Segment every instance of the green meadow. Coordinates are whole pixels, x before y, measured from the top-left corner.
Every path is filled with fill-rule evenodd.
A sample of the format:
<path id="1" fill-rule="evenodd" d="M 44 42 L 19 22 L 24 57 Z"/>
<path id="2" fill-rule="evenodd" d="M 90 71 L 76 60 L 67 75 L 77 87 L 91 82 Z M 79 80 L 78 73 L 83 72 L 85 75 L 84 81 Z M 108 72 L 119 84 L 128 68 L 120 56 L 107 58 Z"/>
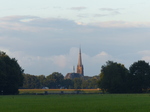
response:
<path id="1" fill-rule="evenodd" d="M 4 96 L 0 96 L 0 108 L 1 112 L 149 112 L 150 110 L 150 94 L 87 94 L 89 95 L 85 94 L 86 95 L 81 94 L 77 95 L 78 94 L 74 95 L 24 95 Z"/>

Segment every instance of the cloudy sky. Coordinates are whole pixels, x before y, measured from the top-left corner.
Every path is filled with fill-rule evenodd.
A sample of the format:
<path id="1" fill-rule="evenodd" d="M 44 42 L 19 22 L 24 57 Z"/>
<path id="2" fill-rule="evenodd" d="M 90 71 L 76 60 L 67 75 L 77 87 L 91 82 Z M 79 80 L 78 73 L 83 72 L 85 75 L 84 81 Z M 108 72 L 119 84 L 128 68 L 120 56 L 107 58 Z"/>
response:
<path id="1" fill-rule="evenodd" d="M 69 72 L 73 72 L 73 66 L 77 66 L 79 48 L 81 45 L 83 63 L 84 67 L 85 75 L 89 76 L 98 75 L 100 72 L 101 66 L 105 64 L 109 60 L 124 64 L 127 68 L 134 62 L 141 60 L 145 60 L 146 62 L 150 62 L 150 14 L 149 15 L 150 7 L 149 8 L 150 0 L 128 0 L 124 1 L 118 0 L 12 0 L 14 1 L 6 0 L 0 0 L 0 50 L 5 52 L 11 57 L 17 59 L 20 65 L 25 71 L 27 73 L 34 75 L 48 75 L 54 72 L 59 72 L 65 75 Z"/>

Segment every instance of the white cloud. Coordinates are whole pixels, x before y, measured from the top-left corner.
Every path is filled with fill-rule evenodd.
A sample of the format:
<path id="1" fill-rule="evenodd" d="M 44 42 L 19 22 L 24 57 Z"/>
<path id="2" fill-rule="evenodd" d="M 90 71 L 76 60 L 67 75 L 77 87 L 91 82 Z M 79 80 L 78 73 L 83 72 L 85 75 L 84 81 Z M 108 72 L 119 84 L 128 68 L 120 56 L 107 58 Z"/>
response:
<path id="1" fill-rule="evenodd" d="M 106 28 L 112 28 L 110 27 L 119 28 L 139 28 L 146 27 L 150 27 L 150 22 L 133 22 L 119 21 L 108 21 L 104 22 L 92 23 L 89 24 L 92 25 Z"/>
<path id="2" fill-rule="evenodd" d="M 144 61 L 150 62 L 150 56 L 143 56 L 141 60 L 146 60 Z"/>
<path id="3" fill-rule="evenodd" d="M 46 31 L 51 31 L 60 30 L 59 28 L 55 28 L 51 26 L 48 27 L 46 21 L 53 21 L 53 19 L 46 19 L 43 21 L 43 19 L 38 17 L 32 16 L 10 16 L 6 17 L 0 18 L 1 22 L 0 23 L 0 29 L 5 30 L 11 30 L 20 31 L 35 32 L 33 33 L 37 32 Z M 44 24 L 46 26 L 44 26 L 45 27 L 41 26 L 43 22 L 43 26 Z M 36 23 L 36 24 L 33 23 L 37 22 Z M 39 24 L 40 22 L 41 24 Z"/>
<path id="4" fill-rule="evenodd" d="M 43 74 L 47 75 L 55 71 L 61 72 L 65 75 L 68 72 L 72 72 L 72 67 L 77 65 L 78 52 L 79 50 L 77 47 L 81 44 L 83 47 L 82 58 L 83 56 L 83 62 L 85 69 L 85 75 L 97 75 L 100 71 L 101 65 L 105 64 L 105 62 L 109 60 L 121 62 L 129 65 L 138 59 L 142 59 L 149 60 L 150 52 L 145 50 L 149 44 L 150 39 L 149 36 L 150 35 L 149 31 L 150 23 L 133 22 L 117 21 L 100 22 L 96 23 L 86 24 L 78 22 L 75 22 L 71 20 L 54 18 L 43 18 L 29 17 L 24 16 L 22 17 L 9 17 L 1 18 L 0 27 L 0 49 L 7 53 L 12 57 L 15 57 L 21 65 L 25 70 L 25 72 L 33 74 Z M 141 51 L 141 54 L 134 52 Z"/>
<path id="5" fill-rule="evenodd" d="M 63 68 L 66 67 L 67 61 L 67 57 L 64 55 L 58 55 L 60 56 L 55 56 L 50 59 L 53 61 L 54 65 L 55 64 L 58 66 Z"/>
<path id="6" fill-rule="evenodd" d="M 108 54 L 105 52 L 103 51 L 98 54 L 92 57 L 92 59 L 91 59 L 93 63 L 105 63 L 107 61 L 112 59 L 112 57 Z"/>
<path id="7" fill-rule="evenodd" d="M 142 50 L 144 51 L 140 51 L 137 53 L 143 56 L 146 55 L 150 55 L 150 50 Z"/>
<path id="8" fill-rule="evenodd" d="M 138 54 L 142 56 L 141 59 L 142 60 L 146 60 L 144 61 L 150 62 L 150 50 L 142 50 L 144 51 L 139 51 Z"/>
<path id="9" fill-rule="evenodd" d="M 53 55 L 46 57 L 39 56 L 35 56 L 28 54 L 25 53 L 21 51 L 14 51 L 14 52 L 9 50 L 9 49 L 4 48 L 0 48 L 0 49 L 4 51 L 12 58 L 16 57 L 15 58 L 19 61 L 18 62 L 23 69 L 25 69 L 25 73 L 29 73 L 35 75 L 41 75 L 39 74 L 49 75 L 47 74 L 49 71 L 49 74 L 55 71 L 57 71 L 63 73 L 64 75 L 68 72 L 72 72 L 72 70 L 73 66 L 77 66 L 78 58 L 79 48 L 77 48 L 73 47 L 72 49 L 71 47 L 69 53 L 67 53 L 63 55 Z M 88 74 L 92 74 L 96 75 L 97 74 L 92 71 L 90 71 L 94 68 L 98 69 L 94 72 L 99 72 L 100 66 L 97 66 L 98 64 L 101 65 L 103 64 L 112 57 L 105 52 L 104 51 L 94 56 L 89 56 L 87 53 L 86 55 L 83 51 L 82 54 L 83 64 L 85 68 L 85 74 L 90 75 Z M 95 67 L 96 66 L 98 67 Z"/>

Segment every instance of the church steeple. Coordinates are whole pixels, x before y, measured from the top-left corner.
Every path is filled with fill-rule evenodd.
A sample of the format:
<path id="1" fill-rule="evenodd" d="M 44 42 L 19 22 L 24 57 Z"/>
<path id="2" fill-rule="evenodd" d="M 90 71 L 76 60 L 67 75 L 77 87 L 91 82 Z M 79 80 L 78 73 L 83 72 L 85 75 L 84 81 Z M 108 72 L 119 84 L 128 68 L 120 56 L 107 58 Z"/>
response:
<path id="1" fill-rule="evenodd" d="M 78 62 L 77 69 L 77 73 L 78 73 L 84 76 L 84 74 L 82 62 L 81 49 L 80 47 L 79 52 Z"/>
<path id="2" fill-rule="evenodd" d="M 80 47 L 79 51 L 78 64 L 80 67 L 82 64 L 82 60 L 81 53 L 81 49 Z"/>

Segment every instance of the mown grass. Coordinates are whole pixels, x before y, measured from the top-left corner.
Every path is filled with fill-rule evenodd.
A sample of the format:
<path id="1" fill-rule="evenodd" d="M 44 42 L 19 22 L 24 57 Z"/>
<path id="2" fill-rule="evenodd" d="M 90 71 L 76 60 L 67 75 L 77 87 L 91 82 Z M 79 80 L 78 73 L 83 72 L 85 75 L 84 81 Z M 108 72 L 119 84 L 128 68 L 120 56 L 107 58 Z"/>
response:
<path id="1" fill-rule="evenodd" d="M 93 95 L 26 95 L 6 96 L 0 96 L 0 106 L 1 112 L 149 112 L 150 108 L 150 95 L 148 94 L 97 94 Z"/>

